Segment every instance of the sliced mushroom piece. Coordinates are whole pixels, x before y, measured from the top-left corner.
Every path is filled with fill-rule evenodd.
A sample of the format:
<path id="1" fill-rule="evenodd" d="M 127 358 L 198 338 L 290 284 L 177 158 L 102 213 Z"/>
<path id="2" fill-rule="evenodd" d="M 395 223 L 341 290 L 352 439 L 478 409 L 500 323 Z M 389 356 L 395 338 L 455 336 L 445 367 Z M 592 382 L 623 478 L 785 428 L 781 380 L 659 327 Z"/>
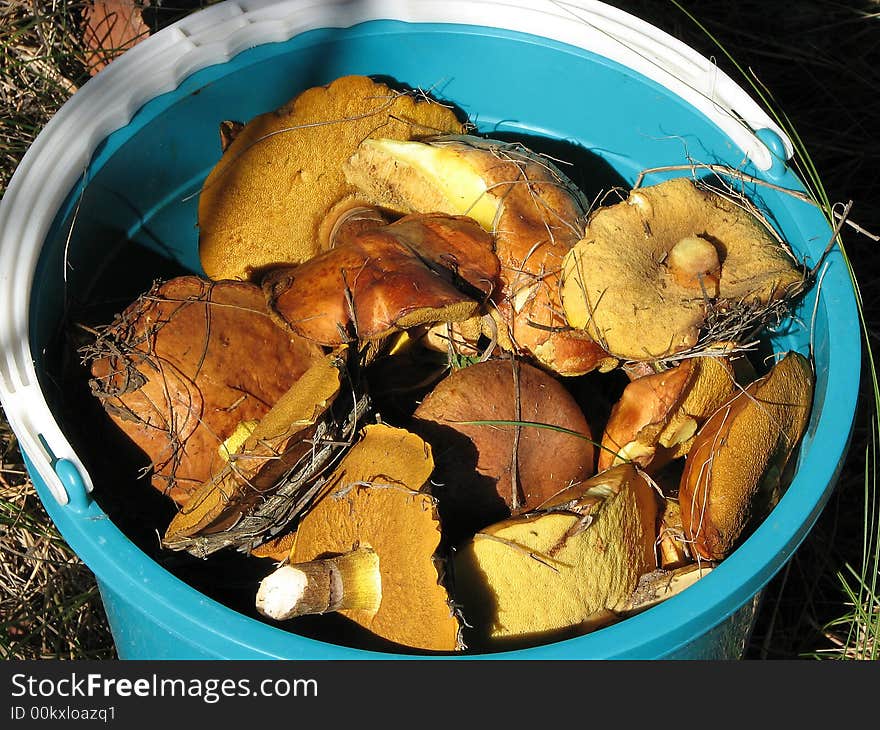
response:
<path id="1" fill-rule="evenodd" d="M 477 363 L 454 372 L 438 383 L 415 410 L 413 427 L 433 446 L 437 464 L 433 492 L 437 496 L 445 529 L 455 540 L 515 512 L 537 508 L 573 482 L 579 482 L 593 474 L 595 457 L 590 428 L 582 410 L 567 389 L 551 375 L 530 365 L 504 359 Z"/>
<path id="2" fill-rule="evenodd" d="M 211 282 L 195 276 L 183 276 L 159 283 L 124 310 L 84 353 L 91 368 L 90 388 L 115 423 L 152 460 L 151 484 L 181 504 L 223 464 L 217 447 L 230 436 L 240 422 L 261 418 L 310 366 L 325 356 L 319 346 L 274 324 L 259 286 L 243 282 Z"/>
<path id="3" fill-rule="evenodd" d="M 345 164 L 345 178 L 374 203 L 401 212 L 441 212 L 472 217 L 495 236 L 496 252 L 501 263 L 502 287 L 492 296 L 504 338 L 498 338 L 504 348 L 531 355 L 544 366 L 562 375 L 580 375 L 598 368 L 607 369 L 617 364 L 596 342 L 582 332 L 573 331 L 564 318 L 558 293 L 559 277 L 564 256 L 581 235 L 581 220 L 589 207 L 582 193 L 554 164 L 524 147 L 470 136 L 456 136 L 404 142 L 383 138 L 366 139 Z"/>
<path id="4" fill-rule="evenodd" d="M 435 499 L 423 490 L 434 468 L 430 446 L 412 433 L 381 424 L 366 426 L 363 437 L 348 453 L 335 470 L 326 494 L 301 520 L 288 563 L 262 580 L 256 599 L 258 611 L 278 621 L 295 616 L 336 611 L 380 637 L 405 647 L 434 651 L 452 651 L 462 648 L 459 622 L 442 582 L 438 550 L 441 535 Z"/>
<path id="5" fill-rule="evenodd" d="M 309 439 L 319 419 L 330 407 L 341 390 L 340 353 L 332 353 L 308 369 L 263 417 L 253 430 L 241 442 L 240 450 L 230 455 L 225 465 L 191 494 L 168 526 L 162 543 L 167 547 L 175 548 L 186 547 L 186 539 L 201 533 L 221 531 L 232 524 L 254 504 L 276 486 L 282 475 L 314 448 Z"/>
<path id="6" fill-rule="evenodd" d="M 199 200 L 199 254 L 204 271 L 212 279 L 256 279 L 270 266 L 299 263 L 328 248 L 330 210 L 343 200 L 357 198 L 355 189 L 345 182 L 341 165 L 364 139 L 378 134 L 397 140 L 461 130 L 462 126 L 453 110 L 420 94 L 400 92 L 364 76 L 342 76 L 328 85 L 308 89 L 276 111 L 261 114 L 236 132 L 227 149 L 204 183 Z"/>
<path id="7" fill-rule="evenodd" d="M 658 373 L 637 378 L 626 386 L 620 399 L 613 408 L 605 428 L 597 465 L 600 471 L 616 463 L 627 460 L 635 462 L 644 468 L 658 467 L 687 453 L 699 426 L 724 403 L 729 399 L 736 389 L 732 365 L 725 359 L 714 357 L 690 358 L 673 367 Z"/>
<path id="8" fill-rule="evenodd" d="M 641 575 L 656 569 L 655 549 L 657 506 L 655 491 L 634 466 L 623 463 L 561 493 L 556 501 L 533 513 L 510 518 L 484 529 L 457 551 L 454 561 L 455 599 L 460 603 L 465 621 L 475 629 L 465 637 L 471 647 L 512 648 L 546 642 L 584 633 L 612 620 L 615 612 L 627 605 Z"/>
<path id="9" fill-rule="evenodd" d="M 683 526 L 695 554 L 706 560 L 721 560 L 733 550 L 750 526 L 770 509 L 778 498 L 782 473 L 805 431 L 810 416 L 814 379 L 810 361 L 798 353 L 789 351 L 768 373 L 739 392 L 709 418 L 699 431 L 687 457 L 679 491 Z"/>
<path id="10" fill-rule="evenodd" d="M 719 314 L 745 306 L 764 305 L 800 292 L 805 276 L 792 256 L 749 211 L 683 177 L 632 191 L 626 201 L 598 209 L 589 220 L 584 236 L 565 257 L 561 280 L 561 297 L 567 323 L 588 333 L 616 357 L 629 360 L 657 360 L 694 347 L 709 313 Z"/>
<path id="11" fill-rule="evenodd" d="M 332 346 L 356 340 L 367 341 L 380 339 L 395 331 L 427 323 L 463 321 L 473 316 L 494 287 L 498 274 L 498 262 L 492 250 L 492 239 L 469 218 L 442 215 L 408 216 L 386 226 L 364 229 L 346 237 L 334 248 L 296 267 L 280 267 L 270 272 L 262 282 L 270 309 L 280 322 L 297 334 L 324 345 Z"/>

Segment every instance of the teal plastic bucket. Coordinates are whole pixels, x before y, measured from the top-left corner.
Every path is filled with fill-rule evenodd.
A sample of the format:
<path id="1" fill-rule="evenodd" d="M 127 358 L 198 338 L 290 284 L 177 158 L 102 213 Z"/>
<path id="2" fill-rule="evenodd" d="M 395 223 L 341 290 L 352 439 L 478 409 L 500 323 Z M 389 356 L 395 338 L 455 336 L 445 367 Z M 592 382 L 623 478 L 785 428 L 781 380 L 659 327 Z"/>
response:
<path id="1" fill-rule="evenodd" d="M 746 174 L 743 190 L 759 205 L 802 260 L 817 262 L 833 233 L 818 209 L 783 190 L 804 190 L 787 164 L 792 144 L 741 88 L 692 50 L 642 21 L 597 2 L 504 2 L 261 2 L 221 2 L 143 41 L 82 88 L 43 131 L 16 172 L 0 208 L 0 396 L 42 501 L 61 533 L 97 577 L 120 658 L 217 658 L 370 659 L 404 655 L 356 648 L 284 630 L 201 593 L 121 529 L 94 498 L 91 470 L 75 446 L 77 426 L 65 409 L 51 354 L 70 302 L 87 300 L 96 281 L 113 279 L 112 263 L 123 249 L 134 259 L 198 271 L 196 218 L 198 188 L 219 157 L 218 122 L 227 119 L 245 120 L 283 104 L 299 91 L 349 73 L 388 76 L 458 104 L 484 134 L 525 136 L 539 147 L 576 153 L 587 195 L 611 184 L 631 185 L 644 169 L 679 167 L 647 174 L 647 184 L 690 172 L 679 168 L 690 163 L 727 165 Z M 835 249 L 825 261 L 819 282 L 792 318 L 770 336 L 771 348 L 812 354 L 816 365 L 815 404 L 793 481 L 772 513 L 729 558 L 683 593 L 630 619 L 581 637 L 485 658 L 734 658 L 743 654 L 762 589 L 806 537 L 831 493 L 847 449 L 855 411 L 860 367 L 860 336 L 853 287 L 842 256 Z M 161 274 L 146 264 L 127 270 L 139 282 Z M 116 451 L 108 445 L 99 471 L 112 474 Z M 97 494 L 112 492 L 112 484 L 100 483 Z"/>

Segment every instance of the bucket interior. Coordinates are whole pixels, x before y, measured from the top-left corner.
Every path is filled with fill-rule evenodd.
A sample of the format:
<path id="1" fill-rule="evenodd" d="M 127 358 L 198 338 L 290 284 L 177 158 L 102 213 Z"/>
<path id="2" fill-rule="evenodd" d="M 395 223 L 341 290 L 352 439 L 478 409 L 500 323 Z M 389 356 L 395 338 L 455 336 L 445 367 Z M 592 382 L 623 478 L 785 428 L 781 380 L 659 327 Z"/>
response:
<path id="1" fill-rule="evenodd" d="M 59 423 L 93 476 L 97 503 L 144 554 L 193 587 L 255 621 L 262 621 L 253 608 L 253 588 L 269 564 L 226 551 L 206 561 L 158 550 L 155 531 L 167 525 L 175 506 L 137 478 L 138 460 L 89 395 L 84 369 L 77 367 L 75 348 L 88 327 L 104 324 L 158 279 L 186 272 L 201 273 L 197 252 L 198 188 L 221 155 L 218 125 L 225 120 L 243 121 L 280 106 L 301 91 L 347 74 L 373 75 L 429 91 L 435 98 L 455 104 L 484 135 L 517 140 L 572 165 L 562 167 L 592 200 L 614 187 L 629 188 L 642 171 L 692 162 L 725 165 L 762 177 L 717 125 L 664 88 L 615 63 L 573 46 L 516 32 L 467 26 L 374 21 L 348 28 L 312 30 L 285 42 L 264 44 L 192 75 L 175 91 L 153 99 L 100 145 L 80 185 L 72 190 L 44 246 L 36 275 L 29 330 L 41 385 Z M 850 316 L 848 282 L 836 253 L 820 294 L 808 293 L 791 319 L 766 337 L 766 350 L 812 352 L 817 366 L 813 415 L 800 452 L 797 476 L 775 512 L 747 542 L 760 552 L 763 539 L 792 547 L 801 541 L 826 500 L 843 445 L 829 465 L 821 453 L 824 435 L 850 430 L 851 416 L 844 402 L 825 407 L 834 372 L 846 374 L 849 364 L 835 360 L 831 320 L 839 327 L 839 306 Z M 732 181 L 759 206 L 801 260 L 816 261 L 831 237 L 827 223 L 814 207 L 774 187 Z M 784 556 L 767 556 L 757 564 L 736 552 L 712 576 L 707 593 L 721 606 L 718 621 L 754 595 L 782 563 Z M 630 625 L 651 636 L 652 624 L 668 622 L 673 603 L 684 609 L 684 595 L 618 625 L 563 642 L 574 656 L 601 655 L 602 635 L 625 632 Z M 284 641 L 296 642 L 299 634 L 320 638 L 331 657 L 333 644 L 361 643 L 360 632 L 327 616 L 288 625 Z M 773 172 L 772 185 L 797 190 L 801 185 L 793 173 L 781 167 Z M 645 184 L 689 173 L 679 170 L 651 173 Z"/>

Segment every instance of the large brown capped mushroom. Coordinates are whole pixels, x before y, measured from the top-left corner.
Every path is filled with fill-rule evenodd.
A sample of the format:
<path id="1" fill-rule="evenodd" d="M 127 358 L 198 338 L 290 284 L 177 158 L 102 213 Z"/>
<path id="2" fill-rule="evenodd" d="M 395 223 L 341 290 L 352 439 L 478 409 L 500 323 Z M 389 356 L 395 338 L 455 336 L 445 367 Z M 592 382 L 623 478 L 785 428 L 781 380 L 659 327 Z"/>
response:
<path id="1" fill-rule="evenodd" d="M 567 322 L 587 332 L 617 358 L 632 360 L 655 360 L 694 347 L 710 311 L 723 312 L 743 306 L 760 305 L 789 296 L 800 289 L 804 276 L 790 254 L 750 212 L 684 177 L 632 191 L 625 201 L 595 211 L 582 238 L 566 256 L 562 271 L 561 296 Z"/>
<path id="2" fill-rule="evenodd" d="M 515 512 L 536 508 L 572 483 L 582 481 L 594 472 L 594 448 L 587 420 L 571 394 L 551 375 L 530 365 L 505 359 L 482 362 L 455 371 L 435 386 L 415 411 L 415 428 L 433 445 L 437 463 L 433 492 L 438 498 L 445 528 L 451 535 L 462 536 Z"/>
<path id="3" fill-rule="evenodd" d="M 380 424 L 365 427 L 363 438 L 347 454 L 332 475 L 326 496 L 304 517 L 296 533 L 289 561 L 262 581 L 256 598 L 258 611 L 278 621 L 295 616 L 336 611 L 375 634 L 403 646 L 432 651 L 453 651 L 462 647 L 459 637 L 460 625 L 441 580 L 436 554 L 441 537 L 435 499 L 422 490 L 434 469 L 430 446 L 412 433 Z"/>
<path id="4" fill-rule="evenodd" d="M 588 206 L 581 192 L 549 161 L 522 147 L 474 137 L 461 136 L 420 142 L 402 142 L 384 138 L 366 140 L 345 164 L 345 177 L 366 197 L 377 204 L 401 212 L 441 212 L 471 216 L 495 236 L 496 252 L 501 263 L 501 288 L 493 296 L 499 331 L 498 342 L 506 349 L 530 354 L 546 367 L 562 375 L 576 375 L 615 365 L 613 359 L 585 333 L 571 330 L 563 316 L 558 294 L 559 276 L 564 256 L 581 235 L 580 221 Z"/>
<path id="5" fill-rule="evenodd" d="M 403 93 L 364 76 L 344 76 L 325 86 L 308 89 L 280 109 L 258 116 L 240 129 L 203 185 L 199 201 L 199 254 L 204 271 L 212 279 L 248 279 L 257 277 L 272 265 L 302 263 L 326 248 L 337 213 L 350 205 L 357 191 L 344 180 L 341 164 L 366 137 L 377 136 L 401 139 L 462 130 L 454 111 L 419 94 Z"/>
<path id="6" fill-rule="evenodd" d="M 682 522 L 693 551 L 704 559 L 721 560 L 734 548 L 752 521 L 766 511 L 778 497 L 781 474 L 804 433 L 810 416 L 814 377 L 809 360 L 796 352 L 788 352 L 767 374 L 739 392 L 709 418 L 699 431 L 687 457 L 679 492 Z"/>
<path id="7" fill-rule="evenodd" d="M 100 336 L 87 353 L 91 361 L 91 389 L 120 428 L 146 453 L 153 463 L 152 484 L 180 504 L 223 463 L 216 450 L 241 421 L 260 418 L 323 353 L 317 345 L 280 328 L 271 319 L 260 287 L 244 282 L 210 282 L 194 276 L 182 276 L 157 285 L 127 308 Z"/>
<path id="8" fill-rule="evenodd" d="M 623 463 L 561 493 L 553 502 L 532 513 L 510 518 L 482 530 L 457 551 L 454 561 L 455 597 L 473 634 L 466 637 L 470 645 L 506 648 L 558 639 L 592 630 L 613 619 L 615 611 L 627 607 L 641 575 L 655 570 L 656 495 L 643 476 L 634 466 Z"/>
<path id="9" fill-rule="evenodd" d="M 387 226 L 365 228 L 345 237 L 332 249 L 296 267 L 281 267 L 269 273 L 263 283 L 271 311 L 288 327 L 296 333 L 325 345 L 334 345 L 355 340 L 376 340 L 396 330 L 428 323 L 465 320 L 473 316 L 494 287 L 498 274 L 498 261 L 493 252 L 491 238 L 470 218 L 442 215 L 407 216 Z"/>

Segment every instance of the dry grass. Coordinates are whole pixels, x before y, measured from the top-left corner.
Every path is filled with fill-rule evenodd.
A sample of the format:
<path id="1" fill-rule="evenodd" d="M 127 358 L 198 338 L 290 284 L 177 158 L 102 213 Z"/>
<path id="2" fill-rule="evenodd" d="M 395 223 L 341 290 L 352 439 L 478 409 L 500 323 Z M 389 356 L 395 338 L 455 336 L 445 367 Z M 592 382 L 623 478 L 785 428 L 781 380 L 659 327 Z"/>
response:
<path id="1" fill-rule="evenodd" d="M 95 581 L 91 573 L 71 551 L 48 518 L 24 470 L 14 436 L 4 422 L 0 428 L 0 658 L 38 659 L 44 658 L 97 659 L 113 658 L 115 654 Z"/>
<path id="2" fill-rule="evenodd" d="M 747 0 L 731 3 L 703 0 L 688 0 L 685 4 L 765 86 L 796 126 L 834 201 L 854 201 L 851 218 L 869 231 L 880 232 L 880 209 L 875 205 L 880 189 L 880 148 L 875 136 L 880 113 L 880 73 L 876 64 L 880 33 L 880 4 L 875 0 L 804 0 L 798 4 Z M 876 656 L 877 615 L 859 615 L 862 606 L 877 606 L 858 594 L 859 582 L 870 582 L 878 570 L 875 562 L 862 567 L 866 509 L 873 497 L 865 488 L 865 454 L 871 439 L 873 394 L 865 387 L 851 455 L 843 470 L 839 486 L 810 537 L 768 588 L 748 656 L 756 658 L 788 658 L 806 656 L 865 658 Z M 93 577 L 69 549 L 49 521 L 28 480 L 9 427 L 0 421 L 0 656 L 6 658 L 107 658 L 115 656 Z M 59 105 L 87 79 L 81 42 L 81 3 L 58 0 L 0 0 L 0 193 L 5 187 L 24 152 Z M 682 14 L 659 0 L 614 0 L 616 4 L 669 31 L 708 56 L 717 57 L 720 67 L 737 77 L 716 47 Z M 863 285 L 876 278 L 875 242 L 850 227 L 844 232 L 849 254 Z M 155 0 L 147 20 L 154 28 L 204 2 Z M 863 286 L 868 329 L 876 347 L 880 289 Z"/>
<path id="3" fill-rule="evenodd" d="M 76 32 L 78 14 L 69 5 L 59 1 L 38 3 L 40 15 L 32 14 L 28 3 L 11 0 L 0 0 L 0 190 L 4 190 L 18 161 L 49 118 L 85 79 L 84 70 L 76 59 L 79 49 Z"/>

